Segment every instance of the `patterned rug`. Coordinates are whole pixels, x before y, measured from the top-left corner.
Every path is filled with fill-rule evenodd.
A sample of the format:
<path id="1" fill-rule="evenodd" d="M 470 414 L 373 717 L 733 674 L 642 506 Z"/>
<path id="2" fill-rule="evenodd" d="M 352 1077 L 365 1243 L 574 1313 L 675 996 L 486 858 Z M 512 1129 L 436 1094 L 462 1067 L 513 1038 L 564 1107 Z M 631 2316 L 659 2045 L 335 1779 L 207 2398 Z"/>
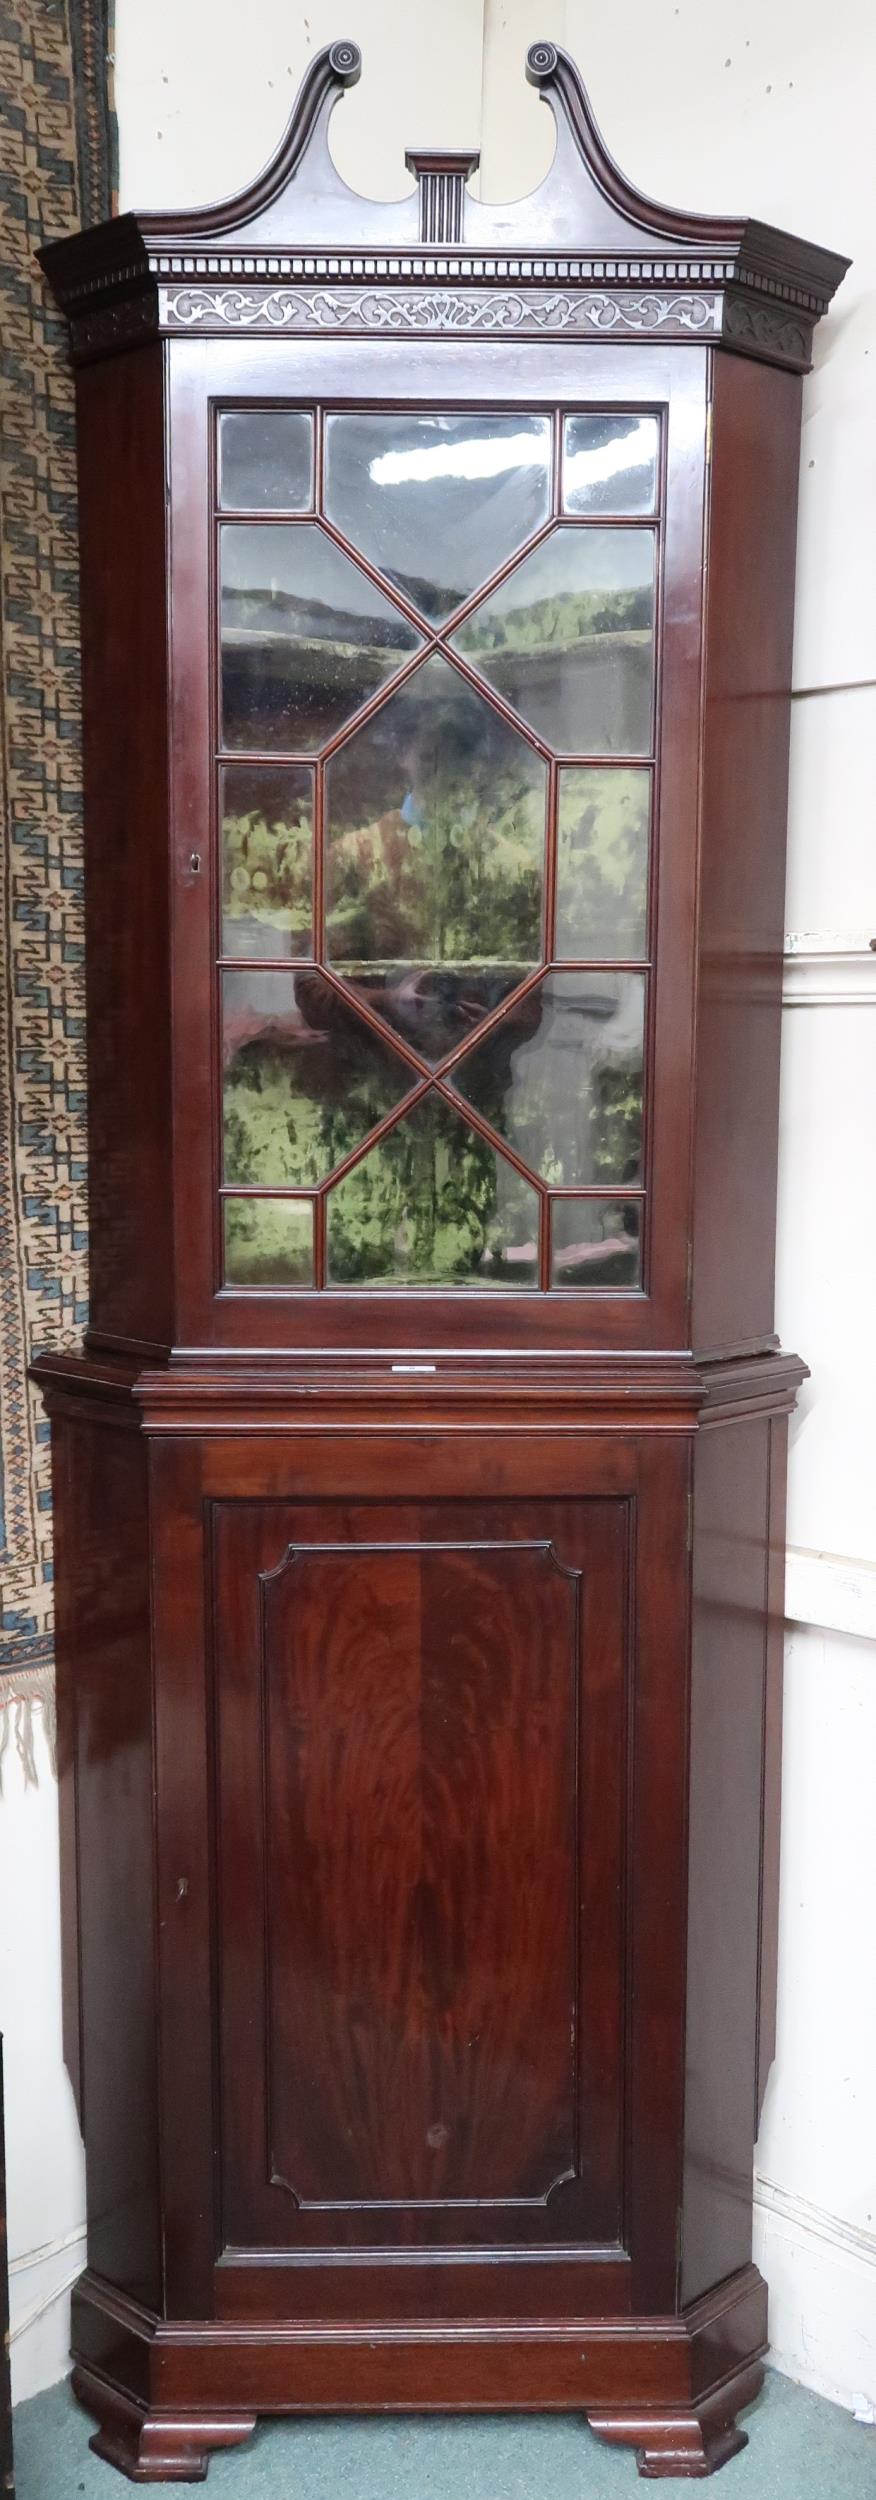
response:
<path id="1" fill-rule="evenodd" d="M 25 1372 L 37 1346 L 73 1347 L 81 1337 L 86 1299 L 84 1031 L 76 522 L 72 379 L 64 329 L 33 257 L 39 243 L 109 214 L 114 180 L 114 129 L 109 90 L 110 0 L 0 0 L 0 101 L 4 138 L 0 175 L 0 320 L 2 327 L 0 430 L 0 974 L 0 1763 L 13 1730 L 28 1778 L 34 1778 L 33 1709 L 40 1702 L 53 1736 L 51 1645 L 51 1521 L 48 1428 Z"/>

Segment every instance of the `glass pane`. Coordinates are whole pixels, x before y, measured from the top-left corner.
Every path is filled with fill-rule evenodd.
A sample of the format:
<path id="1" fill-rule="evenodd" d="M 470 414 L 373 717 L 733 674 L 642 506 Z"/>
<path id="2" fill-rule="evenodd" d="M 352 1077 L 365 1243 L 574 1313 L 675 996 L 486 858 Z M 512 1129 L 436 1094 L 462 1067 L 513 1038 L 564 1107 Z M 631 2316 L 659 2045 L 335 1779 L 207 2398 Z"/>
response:
<path id="1" fill-rule="evenodd" d="M 230 525 L 221 528 L 223 740 L 228 748 L 314 751 L 342 725 L 418 645 L 417 633 L 357 566 L 315 525 Z"/>
<path id="2" fill-rule="evenodd" d="M 433 622 L 440 623 L 483 582 L 547 519 L 550 499 L 551 429 L 548 417 L 524 415 L 367 414 L 331 415 L 326 424 L 326 512 L 342 531 Z"/>
<path id="3" fill-rule="evenodd" d="M 222 951 L 227 954 L 253 956 L 309 956 L 312 952 L 313 772 L 306 766 L 263 767 L 236 766 L 227 768 L 222 777 Z"/>
<path id="4" fill-rule="evenodd" d="M 301 511 L 312 505 L 313 453 L 313 420 L 308 413 L 284 409 L 250 411 L 223 415 L 220 421 L 220 504 L 224 509 Z"/>
<path id="5" fill-rule="evenodd" d="M 224 1270 L 226 1284 L 237 1285 L 304 1287 L 313 1284 L 313 1202 L 290 1199 L 242 1198 L 224 1200 Z"/>
<path id="6" fill-rule="evenodd" d="M 658 420 L 652 416 L 601 412 L 567 417 L 564 432 L 563 501 L 565 510 L 575 513 L 651 514 L 655 509 L 659 432 Z"/>
<path id="7" fill-rule="evenodd" d="M 226 1182 L 307 1188 L 324 1179 L 410 1090 L 412 1075 L 387 1044 L 374 1035 L 317 971 L 266 972 L 239 969 L 223 975 L 224 1136 Z"/>
<path id="8" fill-rule="evenodd" d="M 327 767 L 326 951 L 335 969 L 432 1063 L 464 1039 L 541 958 L 546 772 L 541 758 L 442 658 L 434 655 L 339 749 Z"/>
<path id="9" fill-rule="evenodd" d="M 551 1214 L 552 1248 L 551 1283 L 561 1289 L 636 1288 L 641 1280 L 640 1229 L 642 1207 L 640 1201 L 560 1198 L 553 1200 Z"/>
<path id="10" fill-rule="evenodd" d="M 453 642 L 550 746 L 569 753 L 639 754 L 650 749 L 654 600 L 654 533 L 648 530 L 576 529 L 560 528 L 532 552 L 458 630 Z"/>
<path id="11" fill-rule="evenodd" d="M 531 1169 L 556 1186 L 637 1184 L 640 1172 L 645 979 L 643 975 L 564 971 L 551 974 L 508 1009 L 499 1024 L 456 1069 L 451 1081 Z"/>
<path id="12" fill-rule="evenodd" d="M 556 915 L 556 955 L 565 958 L 633 957 L 646 952 L 647 892 L 651 776 L 647 771 L 564 766 L 558 774 L 558 845 Z"/>
<path id="13" fill-rule="evenodd" d="M 539 1206 L 538 1195 L 488 1142 L 472 1131 L 442 1098 L 431 1094 L 389 1132 L 329 1193 L 327 1204 L 327 1271 L 332 1284 L 528 1289 L 537 1285 Z"/>

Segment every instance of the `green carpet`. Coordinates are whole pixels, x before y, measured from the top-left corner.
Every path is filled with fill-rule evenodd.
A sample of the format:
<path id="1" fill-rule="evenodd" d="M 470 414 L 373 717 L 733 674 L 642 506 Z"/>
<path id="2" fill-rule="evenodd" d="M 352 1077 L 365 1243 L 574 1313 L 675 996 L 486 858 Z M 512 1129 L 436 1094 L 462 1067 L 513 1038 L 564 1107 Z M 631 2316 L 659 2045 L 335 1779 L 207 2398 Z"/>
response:
<path id="1" fill-rule="evenodd" d="M 247 2447 L 212 2459 L 207 2482 L 215 2500 L 329 2500 L 438 2500 L 616 2500 L 641 2490 L 632 2453 L 604 2449 L 575 2417 L 316 2420 L 263 2423 Z M 845 2412 L 771 2372 L 762 2395 L 746 2417 L 751 2443 L 713 2485 L 725 2500 L 876 2500 L 876 2431 L 861 2427 Z M 89 2423 L 63 2385 L 19 2407 L 15 2413 L 16 2500 L 120 2500 L 128 2485 L 88 2452 Z M 691 2488 L 673 2479 L 666 2489 Z"/>

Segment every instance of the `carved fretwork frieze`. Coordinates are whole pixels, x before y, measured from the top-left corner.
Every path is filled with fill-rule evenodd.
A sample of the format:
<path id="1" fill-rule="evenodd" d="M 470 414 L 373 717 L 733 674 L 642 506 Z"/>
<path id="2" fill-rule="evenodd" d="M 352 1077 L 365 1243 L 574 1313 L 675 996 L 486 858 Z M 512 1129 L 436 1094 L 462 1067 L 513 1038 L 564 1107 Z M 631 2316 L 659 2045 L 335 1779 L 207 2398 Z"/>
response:
<path id="1" fill-rule="evenodd" d="M 661 331 L 673 336 L 715 335 L 720 323 L 720 300 L 716 295 L 648 292 L 613 295 L 605 291 L 472 290 L 443 288 L 291 289 L 194 288 L 165 293 L 162 298 L 162 325 L 172 329 L 327 331 L 343 329 L 373 332 L 477 332 L 488 336 L 530 331 L 535 334 Z"/>

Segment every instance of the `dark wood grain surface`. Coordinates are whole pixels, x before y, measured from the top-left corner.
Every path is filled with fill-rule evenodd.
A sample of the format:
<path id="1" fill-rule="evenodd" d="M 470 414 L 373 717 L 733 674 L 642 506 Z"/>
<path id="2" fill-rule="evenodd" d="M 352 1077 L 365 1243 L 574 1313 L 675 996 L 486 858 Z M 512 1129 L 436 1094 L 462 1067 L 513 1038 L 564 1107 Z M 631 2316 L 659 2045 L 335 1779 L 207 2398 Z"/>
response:
<path id="1" fill-rule="evenodd" d="M 441 1521 L 408 1521 L 402 1511 L 394 1544 L 297 1547 L 262 1582 L 261 1694 L 265 1753 L 265 1864 L 269 1978 L 268 2157 L 271 2179 L 303 2206 L 541 2204 L 575 2168 L 575 2142 L 578 1579 L 546 1542 L 439 1544 Z M 424 1541 L 402 1543 L 410 1524 Z"/>
<path id="2" fill-rule="evenodd" d="M 88 2260 L 98 2273 L 150 2307 L 162 2306 L 162 2272 L 157 2093 L 158 2053 L 157 1942 L 154 1909 L 154 1779 L 146 1444 L 131 1432 L 72 1428 L 56 1447 L 55 1489 L 66 1568 L 59 1665 L 65 1745 L 73 1750 L 64 1766 L 77 1837 L 75 1910 L 64 1937 L 68 1966 L 79 1934 L 75 1969 L 81 2024 L 81 2107 L 92 2190 L 88 2205 Z"/>
<path id="3" fill-rule="evenodd" d="M 173 1341 L 170 955 L 171 890 L 168 879 L 168 691 L 164 468 L 164 395 L 161 352 L 157 347 L 84 372 L 78 377 L 78 465 L 88 1008 L 89 1268 L 90 1320 L 93 1330 L 165 1348 Z"/>
<path id="4" fill-rule="evenodd" d="M 231 1958 L 225 2005 L 225 2236 L 231 2245 L 471 2245 L 621 2238 L 617 2099 L 621 1973 L 616 1897 L 621 1869 L 623 1799 L 617 1740 L 624 1713 L 625 1503 L 405 1503 L 216 1510 L 221 1883 Z M 265 2039 L 264 2069 L 242 2051 L 254 2035 Z M 413 1451 L 397 1458 L 398 1478 L 418 1472 Z"/>
<path id="5" fill-rule="evenodd" d="M 693 1210 L 691 1343 L 702 1353 L 745 1350 L 774 1343 L 774 1282 L 785 865 L 798 468 L 801 408 L 799 386 L 792 377 L 728 356 L 715 358 L 709 537 L 709 585 L 706 627 Z"/>

